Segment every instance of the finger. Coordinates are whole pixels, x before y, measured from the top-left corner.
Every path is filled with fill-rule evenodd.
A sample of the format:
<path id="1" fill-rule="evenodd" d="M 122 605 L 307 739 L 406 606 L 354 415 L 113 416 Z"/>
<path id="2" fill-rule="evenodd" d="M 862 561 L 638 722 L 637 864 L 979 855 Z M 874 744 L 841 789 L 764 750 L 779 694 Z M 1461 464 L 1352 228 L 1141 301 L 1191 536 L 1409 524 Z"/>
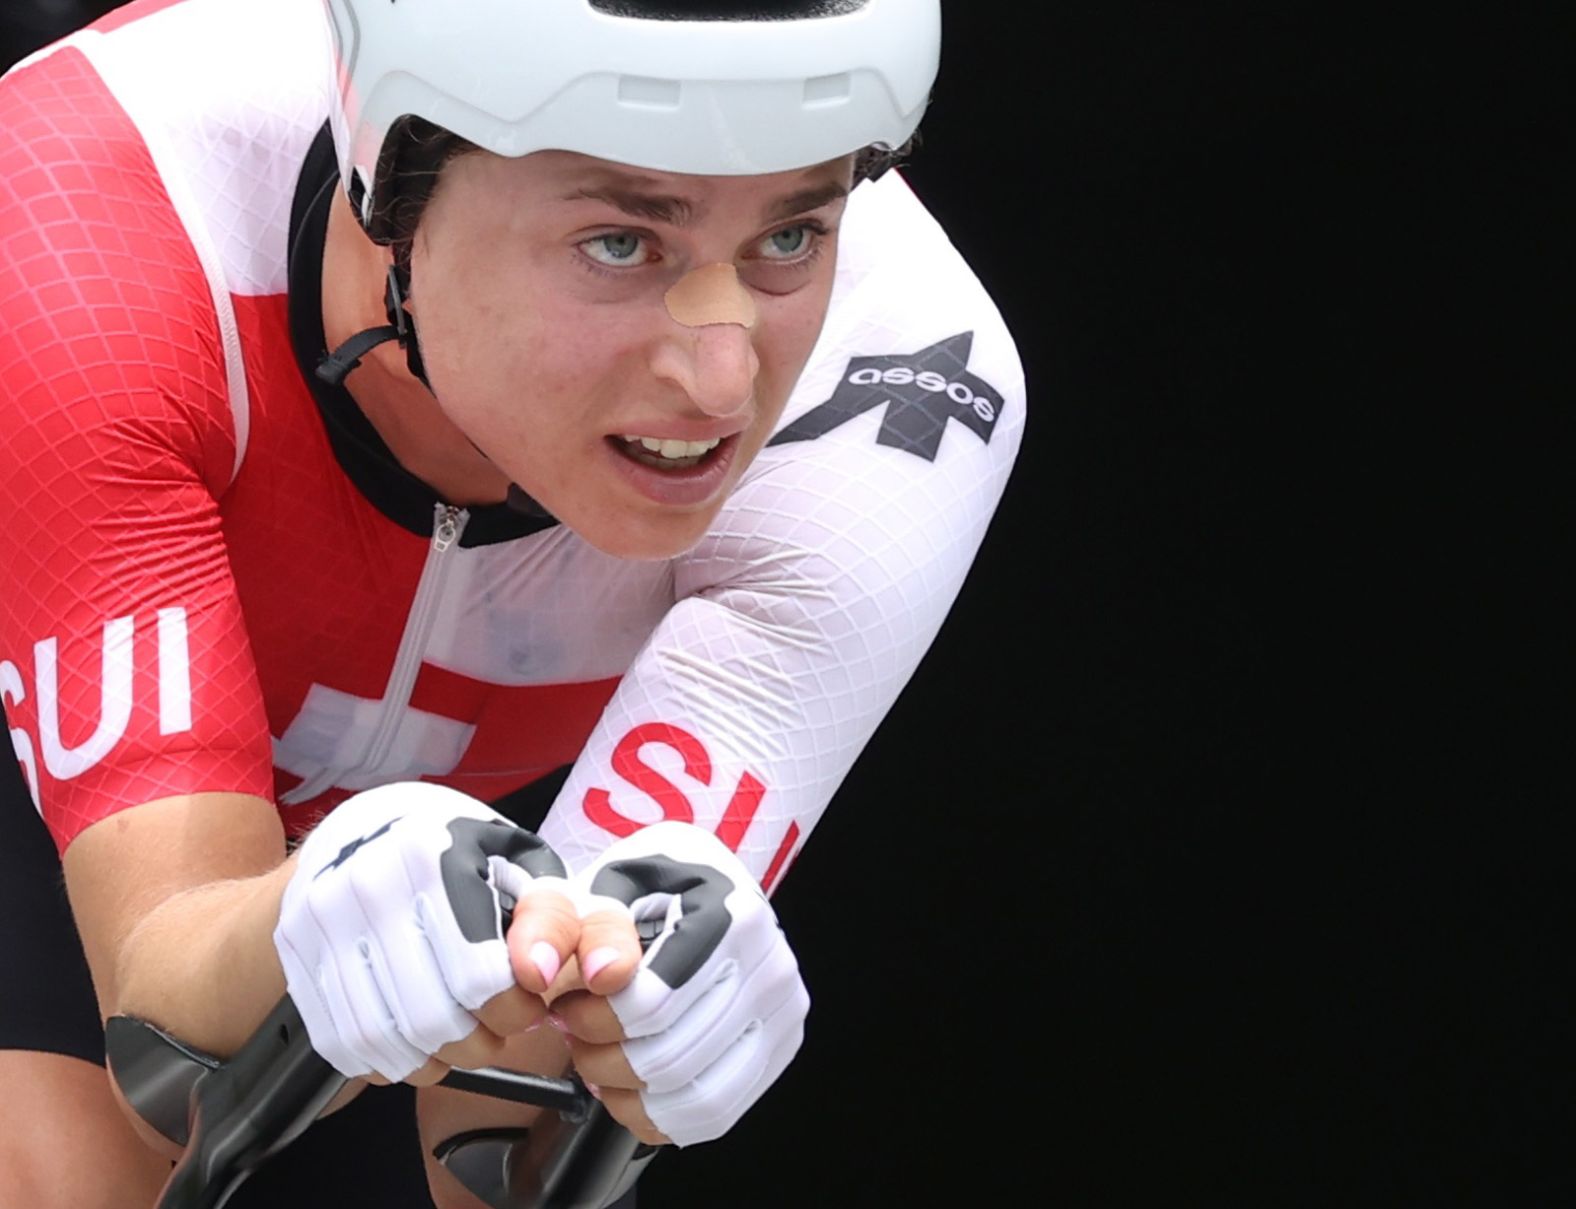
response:
<path id="1" fill-rule="evenodd" d="M 586 1042 L 597 1044 L 617 1043 L 626 1039 L 623 1028 L 609 1001 L 604 996 L 583 990 L 566 992 L 552 1000 L 549 1021 L 556 1028 Z"/>
<path id="2" fill-rule="evenodd" d="M 507 1039 L 484 1026 L 479 1026 L 464 1039 L 444 1045 L 435 1055 L 436 1059 L 449 1066 L 472 1070 L 495 1065 L 503 1058 L 508 1046 Z"/>
<path id="3" fill-rule="evenodd" d="M 578 956 L 571 954 L 555 979 L 541 997 L 550 1009 L 559 997 L 569 992 L 584 989 L 584 983 L 581 977 Z"/>
<path id="4" fill-rule="evenodd" d="M 507 937 L 510 958 L 516 980 L 524 989 L 539 995 L 551 986 L 564 964 L 576 951 L 581 932 L 580 919 L 572 901 L 559 891 L 547 889 L 527 890 L 517 903 Z"/>
<path id="5" fill-rule="evenodd" d="M 809 1004 L 793 960 L 767 959 L 743 977 L 732 972 L 705 991 L 678 1020 L 661 1033 L 630 1040 L 623 1047 L 630 1066 L 639 1072 L 649 1090 L 665 1092 L 687 1085 L 720 1058 L 735 1041 L 763 1023 L 770 1036 L 786 1036 L 793 1032 L 793 1021 L 802 1021 Z"/>
<path id="6" fill-rule="evenodd" d="M 594 1094 L 607 1109 L 609 1114 L 641 1141 L 649 1145 L 667 1145 L 670 1139 L 653 1124 L 647 1114 L 639 1092 L 612 1087 L 598 1087 Z"/>
<path id="7" fill-rule="evenodd" d="M 641 940 L 632 917 L 627 911 L 602 910 L 589 914 L 582 921 L 577 953 L 583 985 L 600 995 L 611 994 L 624 988 L 634 976 L 642 956 Z"/>
<path id="8" fill-rule="evenodd" d="M 432 993 L 446 985 L 443 966 L 430 934 L 420 929 L 386 943 L 374 935 L 366 938 L 362 946 L 365 961 L 369 966 L 396 1022 L 400 1034 L 423 1058 L 436 1052 L 442 1045 L 462 1038 L 476 1027 L 476 1019 L 448 994 Z"/>
<path id="9" fill-rule="evenodd" d="M 646 1084 L 634 1071 L 619 1044 L 596 1045 L 572 1039 L 569 1044 L 571 1059 L 576 1070 L 586 1082 L 604 1088 L 616 1088 L 628 1090 L 643 1090 Z"/>
<path id="10" fill-rule="evenodd" d="M 799 1037 L 792 1037 L 775 1046 L 766 1030 L 749 1029 L 695 1080 L 681 1087 L 661 1092 L 646 1089 L 642 1094 L 642 1104 L 652 1120 L 661 1120 L 683 1146 L 713 1140 L 724 1135 L 762 1095 L 797 1051 Z"/>
<path id="11" fill-rule="evenodd" d="M 533 1031 L 544 1023 L 547 1010 L 542 998 L 518 986 L 514 986 L 487 1001 L 473 1016 L 494 1033 L 502 1037 Z"/>
<path id="12" fill-rule="evenodd" d="M 326 1036 L 313 1037 L 314 1048 L 341 1073 L 353 1077 L 386 1072 L 400 1073 L 417 1068 L 427 1056 L 411 1050 L 408 1062 L 403 1055 L 392 1055 L 367 1036 L 355 1003 L 361 998 L 365 1012 L 373 1012 L 371 1002 L 381 1003 L 381 996 L 365 963 L 353 958 L 347 961 L 314 962 L 296 993 L 299 1002 L 315 1009 L 307 1018 L 319 1017 L 330 1025 Z M 347 879 L 331 879 L 317 885 L 301 906 L 328 950 L 349 955 L 357 948 L 363 918 L 355 892 Z"/>
<path id="13" fill-rule="evenodd" d="M 450 1073 L 450 1066 L 435 1058 L 431 1058 L 421 1067 L 402 1081 L 407 1084 L 418 1087 L 429 1087 L 439 1083 Z M 386 1081 L 376 1078 L 371 1081 L 381 1086 L 387 1085 Z"/>
<path id="14" fill-rule="evenodd" d="M 371 1071 L 396 1079 L 420 1067 L 427 1057 L 402 1037 L 379 980 L 380 969 L 367 959 L 372 950 L 369 944 L 361 953 L 362 959 L 322 970 L 320 981 L 326 1001 L 335 1021 L 340 1041 Z"/>

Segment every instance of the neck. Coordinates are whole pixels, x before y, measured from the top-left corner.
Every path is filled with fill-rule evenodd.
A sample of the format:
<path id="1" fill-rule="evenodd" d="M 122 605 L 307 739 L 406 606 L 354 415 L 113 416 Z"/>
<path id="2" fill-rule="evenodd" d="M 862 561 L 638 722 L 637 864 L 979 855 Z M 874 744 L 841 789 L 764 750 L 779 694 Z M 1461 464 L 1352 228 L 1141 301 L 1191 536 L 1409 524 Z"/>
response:
<path id="1" fill-rule="evenodd" d="M 487 460 L 443 413 L 432 393 L 408 371 L 403 350 L 391 342 L 371 351 L 346 381 L 346 389 L 400 464 L 431 487 L 441 498 L 458 505 L 489 505 L 505 500 L 509 484 L 506 476 Z M 322 287 L 324 333 L 328 349 L 335 349 L 360 331 L 387 324 L 382 294 L 389 262 L 387 251 L 372 242 L 362 231 L 344 193 L 336 190 L 324 253 Z"/>

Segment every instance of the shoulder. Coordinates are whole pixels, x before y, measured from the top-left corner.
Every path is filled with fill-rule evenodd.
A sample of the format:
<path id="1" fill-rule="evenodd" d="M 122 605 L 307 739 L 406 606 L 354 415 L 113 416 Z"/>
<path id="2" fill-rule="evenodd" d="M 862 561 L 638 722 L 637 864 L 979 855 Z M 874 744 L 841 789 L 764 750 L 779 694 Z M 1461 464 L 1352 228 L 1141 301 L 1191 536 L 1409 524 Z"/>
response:
<path id="1" fill-rule="evenodd" d="M 282 293 L 290 201 L 305 150 L 327 117 L 332 80 L 329 32 L 319 0 L 144 0 L 127 5 L 24 61 L 0 83 L 0 94 L 16 94 L 23 102 L 46 107 L 85 140 L 101 139 L 106 129 L 148 166 L 166 205 L 196 249 L 211 280 L 238 295 Z"/>
<path id="2" fill-rule="evenodd" d="M 228 421 L 223 349 L 208 281 L 141 135 L 85 56 L 66 46 L 0 80 L 0 405 L 11 431 L 49 442 L 49 432 L 95 433 L 95 441 L 113 441 L 117 432 L 145 436 L 153 429 L 217 469 L 226 457 Z M 27 456 L 20 435 L 6 448 L 12 460 Z"/>
<path id="3" fill-rule="evenodd" d="M 237 299 L 284 292 L 289 206 L 301 161 L 327 110 L 326 29 L 316 0 L 142 0 L 24 60 L 0 80 L 0 351 L 0 407 L 26 407 L 32 422 L 49 412 L 66 428 L 98 428 L 107 440 L 157 424 L 162 445 L 200 466 L 215 492 L 231 482 L 244 452 L 249 409 Z"/>
<path id="4" fill-rule="evenodd" d="M 992 380 L 998 391 L 1021 394 L 1022 371 L 1015 344 L 1003 317 L 980 278 L 901 174 L 892 171 L 880 180 L 862 186 L 851 196 L 844 223 L 837 282 L 827 324 L 813 362 L 847 355 L 903 355 L 917 352 L 914 340 L 970 334 L 970 368 Z"/>
<path id="5" fill-rule="evenodd" d="M 884 464 L 901 477 L 958 459 L 1009 466 L 1020 443 L 1026 404 L 1024 375 L 1016 344 L 1003 316 L 976 273 L 902 177 L 896 172 L 856 190 L 845 213 L 834 293 L 823 331 L 758 467 L 765 474 L 783 460 L 839 461 L 861 476 Z"/>
<path id="6" fill-rule="evenodd" d="M 858 186 L 850 197 L 842 227 L 842 243 L 829 327 L 850 314 L 868 313 L 874 305 L 894 321 L 905 325 L 940 306 L 948 313 L 978 318 L 982 324 L 1000 324 L 1003 319 L 978 275 L 900 171 L 893 170 L 878 180 Z"/>
<path id="7" fill-rule="evenodd" d="M 1023 370 L 1008 326 L 976 274 L 902 179 L 892 174 L 855 192 L 845 215 L 835 289 L 825 326 L 771 439 L 746 472 L 701 544 L 685 558 L 677 583 L 681 596 L 720 583 L 771 582 L 773 599 L 879 617 L 944 608 L 969 565 L 999 504 L 1021 447 L 1026 403 Z"/>

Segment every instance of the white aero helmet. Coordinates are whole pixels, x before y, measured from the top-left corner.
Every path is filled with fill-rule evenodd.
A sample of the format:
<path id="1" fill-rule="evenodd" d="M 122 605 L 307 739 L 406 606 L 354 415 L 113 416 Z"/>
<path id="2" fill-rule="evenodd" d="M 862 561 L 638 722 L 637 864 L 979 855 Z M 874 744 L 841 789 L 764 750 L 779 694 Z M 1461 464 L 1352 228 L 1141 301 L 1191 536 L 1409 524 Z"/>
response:
<path id="1" fill-rule="evenodd" d="M 374 237 L 392 156 L 385 152 L 407 117 L 421 118 L 500 156 L 519 157 L 541 150 L 567 150 L 650 170 L 702 175 L 757 175 L 807 167 L 870 147 L 898 150 L 913 136 L 925 111 L 940 63 L 941 0 L 325 0 L 337 52 L 339 106 L 331 121 L 342 177 L 363 224 Z"/>

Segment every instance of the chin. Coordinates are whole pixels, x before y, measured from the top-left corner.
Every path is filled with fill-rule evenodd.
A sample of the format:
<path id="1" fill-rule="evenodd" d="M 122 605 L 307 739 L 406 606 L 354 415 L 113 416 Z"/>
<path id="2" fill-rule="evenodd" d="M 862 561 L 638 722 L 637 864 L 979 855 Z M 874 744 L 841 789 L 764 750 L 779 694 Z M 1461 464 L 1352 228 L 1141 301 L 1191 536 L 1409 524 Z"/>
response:
<path id="1" fill-rule="evenodd" d="M 579 537 L 600 552 L 612 557 L 630 561 L 666 561 L 684 554 L 693 549 L 707 533 L 715 516 L 715 508 L 699 516 L 671 516 L 661 521 L 636 517 L 603 518 L 580 523 L 573 517 L 560 517 L 561 521 Z"/>

